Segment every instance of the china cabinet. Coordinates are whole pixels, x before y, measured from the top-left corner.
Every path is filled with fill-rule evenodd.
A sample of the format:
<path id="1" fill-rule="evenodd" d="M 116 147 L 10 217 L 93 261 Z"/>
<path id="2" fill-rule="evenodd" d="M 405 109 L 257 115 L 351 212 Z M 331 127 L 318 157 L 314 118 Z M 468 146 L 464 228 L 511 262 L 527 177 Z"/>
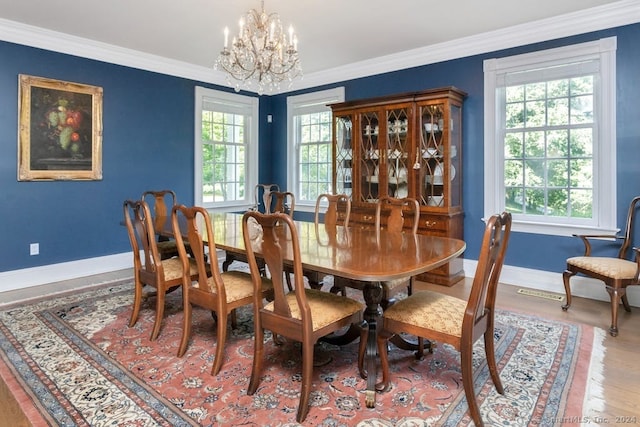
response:
<path id="1" fill-rule="evenodd" d="M 373 204 L 382 196 L 416 198 L 420 205 L 420 233 L 446 236 L 463 239 L 462 178 L 462 106 L 466 93 L 454 87 L 448 87 L 417 92 L 332 104 L 333 128 L 334 192 L 350 194 L 352 202 L 351 222 L 356 224 L 373 225 Z M 445 285 L 453 285 L 464 277 L 462 259 L 458 258 L 435 270 L 419 276 L 420 280 Z"/>

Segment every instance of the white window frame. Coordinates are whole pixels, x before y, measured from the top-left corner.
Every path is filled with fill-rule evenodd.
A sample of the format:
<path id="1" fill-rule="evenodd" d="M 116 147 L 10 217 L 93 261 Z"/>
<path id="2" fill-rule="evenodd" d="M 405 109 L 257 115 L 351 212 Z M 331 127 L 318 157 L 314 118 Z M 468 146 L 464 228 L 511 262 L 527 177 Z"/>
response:
<path id="1" fill-rule="evenodd" d="M 299 164 L 300 148 L 299 141 L 296 140 L 296 133 L 294 119 L 295 115 L 328 111 L 332 110 L 327 104 L 343 102 L 345 98 L 345 91 L 344 87 L 336 87 L 336 88 L 293 96 L 287 97 L 287 161 L 288 169 L 287 188 L 295 194 L 300 194 L 299 183 Z M 316 200 L 306 201 L 296 199 L 296 210 L 314 212 Z"/>
<path id="2" fill-rule="evenodd" d="M 500 121 L 505 119 L 497 109 L 499 105 L 498 94 L 501 76 L 508 72 L 519 72 L 556 64 L 564 64 L 582 59 L 599 59 L 599 77 L 594 80 L 594 94 L 596 106 L 596 133 L 593 150 L 594 224 L 587 225 L 576 223 L 558 223 L 523 221 L 516 213 L 513 217 L 513 231 L 564 236 L 575 234 L 613 233 L 617 232 L 616 215 L 616 51 L 617 40 L 615 36 L 590 42 L 497 59 L 484 60 L 484 217 L 488 218 L 496 212 L 501 212 L 505 209 L 504 164 L 504 146 Z"/>
<path id="3" fill-rule="evenodd" d="M 195 86 L 195 117 L 194 166 L 194 180 L 195 184 L 194 195 L 195 204 L 207 208 L 216 208 L 222 211 L 243 210 L 251 206 L 254 201 L 254 187 L 257 182 L 258 170 L 259 101 L 257 97 L 252 97 Z M 202 153 L 202 118 L 203 106 L 205 102 L 223 105 L 222 111 L 245 115 L 249 121 L 246 138 L 245 191 L 244 199 L 240 200 L 204 203 L 202 191 L 203 182 Z"/>

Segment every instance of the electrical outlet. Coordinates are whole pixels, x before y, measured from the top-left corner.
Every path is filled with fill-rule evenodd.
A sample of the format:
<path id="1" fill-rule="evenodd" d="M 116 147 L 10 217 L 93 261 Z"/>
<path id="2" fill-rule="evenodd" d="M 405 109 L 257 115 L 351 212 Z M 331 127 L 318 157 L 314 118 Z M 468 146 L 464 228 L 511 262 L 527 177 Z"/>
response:
<path id="1" fill-rule="evenodd" d="M 30 246 L 30 254 L 31 256 L 40 254 L 39 253 L 39 243 L 31 243 Z"/>

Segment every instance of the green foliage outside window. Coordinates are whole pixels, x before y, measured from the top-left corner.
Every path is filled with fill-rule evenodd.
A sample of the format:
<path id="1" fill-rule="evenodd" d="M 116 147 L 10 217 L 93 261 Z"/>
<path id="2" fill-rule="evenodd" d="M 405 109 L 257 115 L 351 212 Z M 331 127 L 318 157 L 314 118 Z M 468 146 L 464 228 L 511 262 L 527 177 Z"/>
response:
<path id="1" fill-rule="evenodd" d="M 202 160 L 203 182 L 203 201 L 219 201 L 240 200 L 244 198 L 245 192 L 245 164 L 246 160 L 245 119 L 243 115 L 210 111 L 202 111 Z"/>
<path id="2" fill-rule="evenodd" d="M 573 218 L 592 218 L 593 192 L 593 148 L 594 122 L 593 118 L 594 84 L 592 76 L 580 77 L 506 87 L 506 112 L 504 144 L 505 156 L 504 166 L 505 200 L 507 209 L 513 213 Z"/>

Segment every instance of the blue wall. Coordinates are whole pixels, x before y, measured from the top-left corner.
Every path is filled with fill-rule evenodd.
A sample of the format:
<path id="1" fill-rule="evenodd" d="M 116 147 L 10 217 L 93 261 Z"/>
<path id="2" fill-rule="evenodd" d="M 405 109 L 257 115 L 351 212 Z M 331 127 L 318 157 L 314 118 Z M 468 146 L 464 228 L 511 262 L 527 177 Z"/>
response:
<path id="1" fill-rule="evenodd" d="M 193 203 L 194 86 L 217 87 L 193 81 L 8 43 L 0 43 L 0 182 L 2 215 L 1 228 L 4 243 L 0 252 L 0 272 L 125 252 L 130 250 L 125 230 L 120 224 L 122 200 L 137 197 L 147 188 L 173 188 L 181 203 Z M 345 85 L 347 100 L 453 85 L 469 93 L 464 105 L 463 156 L 466 258 L 476 259 L 482 233 L 483 197 L 483 60 L 612 36 L 618 36 L 617 66 L 618 200 L 618 223 L 622 225 L 628 201 L 640 191 L 640 123 L 637 105 L 640 95 L 637 72 L 640 68 L 640 24 L 615 29 L 390 73 L 324 86 L 313 90 Z M 102 86 L 104 90 L 103 135 L 103 180 L 86 182 L 17 182 L 17 115 L 18 73 Z M 286 185 L 286 95 L 260 98 L 260 182 L 277 182 L 283 189 Z M 578 253 L 582 247 L 575 239 L 514 233 L 507 259 L 509 265 L 559 272 L 563 269 L 565 257 Z M 29 256 L 28 247 L 31 242 L 40 242 L 40 256 Z M 266 114 L 273 114 L 273 124 L 266 124 Z"/>

